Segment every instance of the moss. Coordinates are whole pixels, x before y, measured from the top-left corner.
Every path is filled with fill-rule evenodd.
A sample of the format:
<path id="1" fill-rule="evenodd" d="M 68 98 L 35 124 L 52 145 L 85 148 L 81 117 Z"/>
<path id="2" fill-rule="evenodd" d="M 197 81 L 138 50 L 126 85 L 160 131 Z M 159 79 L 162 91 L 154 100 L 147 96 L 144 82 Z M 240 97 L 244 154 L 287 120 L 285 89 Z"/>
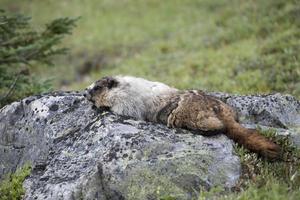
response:
<path id="1" fill-rule="evenodd" d="M 294 200 L 298 200 L 300 196 L 300 190 L 295 190 L 291 191 L 289 186 L 286 184 L 281 182 L 274 178 L 270 177 L 269 177 L 268 181 L 262 186 L 261 184 L 261 186 L 254 184 L 249 185 L 247 189 L 242 193 L 238 194 L 234 194 L 226 196 L 224 199 L 230 199 L 234 200 L 236 199 L 245 200 L 252 199 L 256 200 L 265 199 L 279 200 L 284 199 Z"/>
<path id="2" fill-rule="evenodd" d="M 17 200 L 22 199 L 22 196 L 24 193 L 25 192 L 23 188 L 23 182 L 25 179 L 30 173 L 31 169 L 29 165 L 26 165 L 20 169 L 18 169 L 15 173 L 7 175 L 7 177 L 3 180 L 1 181 L 0 186 L 0 200 Z"/>
<path id="3" fill-rule="evenodd" d="M 125 185 L 120 186 L 128 199 L 166 199 L 170 198 L 181 199 L 189 199 L 197 196 L 201 187 L 207 188 L 211 186 L 206 181 L 208 172 L 208 168 L 211 157 L 205 158 L 201 155 L 191 153 L 186 155 L 184 153 L 182 156 L 178 157 L 167 158 L 163 156 L 157 158 L 157 160 L 152 164 L 153 168 L 144 166 L 135 166 L 132 171 L 130 167 L 126 173 L 127 180 L 124 181 Z M 200 162 L 204 165 L 199 168 L 199 162 Z M 179 178 L 176 174 L 183 174 Z M 202 160 L 207 161 L 202 163 Z"/>
<path id="4" fill-rule="evenodd" d="M 168 177 L 160 175 L 157 173 L 149 169 L 142 169 L 136 171 L 132 174 L 131 174 L 129 178 L 126 182 L 126 186 L 121 186 L 126 192 L 126 196 L 128 199 L 137 200 L 150 198 L 153 199 L 158 199 L 159 197 L 166 198 L 168 194 L 169 195 L 172 194 L 172 197 L 180 197 L 181 199 L 185 199 L 187 198 L 184 191 L 183 191 L 172 182 Z"/>
<path id="5" fill-rule="evenodd" d="M 177 200 L 177 198 L 172 196 L 163 196 L 158 199 L 160 200 Z"/>

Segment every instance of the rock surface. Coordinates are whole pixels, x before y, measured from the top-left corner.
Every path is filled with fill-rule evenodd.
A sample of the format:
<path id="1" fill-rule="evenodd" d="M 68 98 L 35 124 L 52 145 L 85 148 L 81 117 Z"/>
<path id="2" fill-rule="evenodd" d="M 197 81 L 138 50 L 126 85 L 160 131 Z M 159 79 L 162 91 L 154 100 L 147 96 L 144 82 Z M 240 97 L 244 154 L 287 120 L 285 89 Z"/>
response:
<path id="1" fill-rule="evenodd" d="M 170 129 L 163 125 L 148 123 L 93 110 L 91 106 L 80 93 L 72 92 L 57 92 L 38 96 L 33 96 L 7 106 L 0 110 L 0 177 L 9 172 L 13 172 L 26 163 L 30 163 L 33 167 L 33 171 L 23 184 L 26 190 L 25 199 L 155 199 L 168 194 L 181 199 L 190 199 L 198 195 L 201 188 L 208 188 L 215 185 L 220 185 L 228 188 L 233 187 L 239 178 L 240 170 L 239 158 L 235 155 L 231 141 L 225 135 L 219 135 L 212 137 L 204 137 L 200 135 L 194 135 L 185 130 L 177 129 Z M 212 93 L 235 108 L 238 112 L 242 122 L 249 127 L 259 125 L 276 128 L 281 132 L 291 134 L 294 141 L 299 144 L 300 114 L 300 103 L 295 98 L 278 94 L 261 96 L 236 96 L 220 93 Z"/>
<path id="2" fill-rule="evenodd" d="M 270 128 L 274 129 L 277 133 L 281 135 L 285 135 L 290 137 L 295 146 L 300 147 L 300 101 L 294 97 L 290 95 L 282 95 L 278 93 L 269 95 L 254 95 L 244 96 L 232 95 L 221 93 L 212 93 L 210 94 L 219 98 L 231 106 L 237 111 L 239 118 L 240 122 L 244 124 L 247 128 L 255 128 L 259 125 L 263 129 Z"/>

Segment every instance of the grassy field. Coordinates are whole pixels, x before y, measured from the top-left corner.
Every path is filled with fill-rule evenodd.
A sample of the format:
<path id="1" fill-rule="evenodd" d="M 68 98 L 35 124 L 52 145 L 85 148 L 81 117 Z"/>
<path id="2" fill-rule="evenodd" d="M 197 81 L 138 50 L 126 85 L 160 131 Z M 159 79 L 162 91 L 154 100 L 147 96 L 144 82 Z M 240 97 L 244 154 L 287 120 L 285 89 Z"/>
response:
<path id="1" fill-rule="evenodd" d="M 45 0 L 1 0 L 0 7 L 10 12 L 20 12 L 31 17 L 37 29 L 50 20 L 59 17 L 81 17 L 73 34 L 64 41 L 64 45 L 70 47 L 70 54 L 57 59 L 54 66 L 50 69 L 36 66 L 34 73 L 42 79 L 52 79 L 54 89 L 80 90 L 95 80 L 106 75 L 122 74 L 139 76 L 163 82 L 179 88 L 195 88 L 213 91 L 220 91 L 245 94 L 277 92 L 288 93 L 300 98 L 300 4 L 298 0 L 174 0 L 64 0 L 57 1 Z M 295 170 L 295 166 L 299 167 L 299 160 L 296 164 L 290 163 L 284 163 L 272 165 L 250 157 L 243 159 L 244 166 L 255 171 L 255 178 L 249 175 L 249 181 L 244 181 L 239 193 L 226 197 L 234 199 L 280 199 L 284 198 L 299 199 L 300 193 L 300 182 L 295 181 L 299 176 L 300 171 Z M 204 192 L 203 197 L 211 195 Z"/>
<path id="2" fill-rule="evenodd" d="M 51 70 L 36 70 L 44 77 L 53 79 L 55 90 L 65 84 L 67 89 L 81 89 L 91 82 L 104 75 L 119 74 L 135 75 L 164 82 L 180 88 L 191 88 L 238 93 L 257 93 L 280 92 L 293 94 L 299 97 L 300 93 L 300 64 L 299 60 L 300 42 L 300 24 L 299 19 L 300 7 L 296 0 L 274 0 L 270 1 L 248 0 L 233 0 L 229 1 L 221 0 L 171 0 L 164 1 L 156 0 L 121 0 L 83 1 L 79 0 L 67 1 L 33 0 L 29 1 L 23 0 L 1 0 L 0 7 L 12 12 L 21 12 L 31 16 L 37 28 L 51 19 L 68 16 L 75 17 L 82 16 L 73 35 L 64 42 L 71 50 L 70 55 L 61 58 L 56 61 L 56 66 Z"/>

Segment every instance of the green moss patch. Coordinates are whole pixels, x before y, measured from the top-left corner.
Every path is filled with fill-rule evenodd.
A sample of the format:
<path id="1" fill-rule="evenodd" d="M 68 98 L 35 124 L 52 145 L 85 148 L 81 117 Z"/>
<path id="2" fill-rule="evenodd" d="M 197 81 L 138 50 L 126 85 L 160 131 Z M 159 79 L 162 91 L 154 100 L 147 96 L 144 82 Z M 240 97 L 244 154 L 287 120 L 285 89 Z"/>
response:
<path id="1" fill-rule="evenodd" d="M 31 169 L 29 165 L 26 165 L 20 169 L 18 169 L 15 173 L 7 175 L 7 177 L 3 180 L 1 181 L 0 186 L 0 200 L 17 200 L 22 199 L 22 196 L 25 192 L 23 188 L 23 182 L 25 179 L 30 173 Z"/>

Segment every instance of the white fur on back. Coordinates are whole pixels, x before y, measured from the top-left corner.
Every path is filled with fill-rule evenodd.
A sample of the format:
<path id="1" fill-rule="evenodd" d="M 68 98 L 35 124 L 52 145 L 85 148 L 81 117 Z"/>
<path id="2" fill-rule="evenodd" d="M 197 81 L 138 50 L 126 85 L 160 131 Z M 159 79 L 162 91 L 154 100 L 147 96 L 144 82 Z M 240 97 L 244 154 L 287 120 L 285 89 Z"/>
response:
<path id="1" fill-rule="evenodd" d="M 145 120 L 153 117 L 157 110 L 161 101 L 160 99 L 165 96 L 169 95 L 177 91 L 177 89 L 170 87 L 165 84 L 158 82 L 154 82 L 139 78 L 127 76 L 116 76 L 116 78 L 119 83 L 117 87 L 112 89 L 109 93 L 108 98 L 111 102 L 113 100 L 111 110 L 118 114 L 125 115 Z"/>

